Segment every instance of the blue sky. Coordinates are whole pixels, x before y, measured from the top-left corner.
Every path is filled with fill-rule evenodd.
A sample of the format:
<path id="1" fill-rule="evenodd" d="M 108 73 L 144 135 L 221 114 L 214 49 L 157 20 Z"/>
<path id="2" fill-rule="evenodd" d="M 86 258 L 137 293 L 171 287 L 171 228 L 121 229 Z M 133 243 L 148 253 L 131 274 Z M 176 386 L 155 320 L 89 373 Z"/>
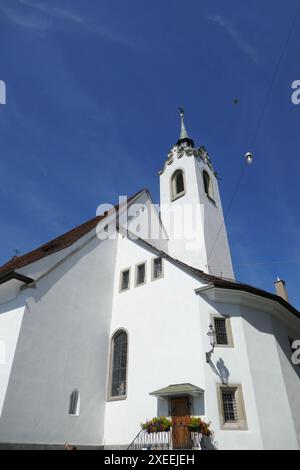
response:
<path id="1" fill-rule="evenodd" d="M 291 302 L 300 309 L 299 184 L 300 107 L 291 103 L 291 83 L 300 77 L 300 14 L 280 63 L 262 121 L 259 116 L 267 95 L 275 67 L 285 42 L 298 6 L 298 0 L 254 0 L 250 1 L 224 0 L 129 0 L 0 0 L 0 77 L 7 85 L 7 104 L 0 106 L 1 177 L 0 194 L 1 225 L 0 240 L 0 263 L 6 261 L 17 248 L 23 253 L 94 216 L 98 203 L 117 201 L 119 194 L 131 194 L 147 186 L 158 203 L 159 194 L 158 173 L 169 150 L 178 138 L 179 126 L 177 107 L 182 105 L 186 111 L 186 125 L 197 146 L 205 145 L 221 178 L 220 185 L 224 211 L 228 205 L 243 164 L 243 156 L 248 149 L 254 152 L 254 164 L 248 167 L 227 219 L 227 227 L 237 279 L 272 291 L 275 278 L 279 276 L 286 280 Z M 233 104 L 234 97 L 239 99 L 238 105 Z M 255 142 L 253 137 L 260 122 Z"/>

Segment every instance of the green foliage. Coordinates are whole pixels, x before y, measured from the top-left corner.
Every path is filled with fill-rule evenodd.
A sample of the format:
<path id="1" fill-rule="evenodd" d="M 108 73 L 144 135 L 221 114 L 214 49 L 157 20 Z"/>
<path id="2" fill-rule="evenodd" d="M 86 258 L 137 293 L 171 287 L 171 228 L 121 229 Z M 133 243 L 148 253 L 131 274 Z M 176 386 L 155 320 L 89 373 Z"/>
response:
<path id="1" fill-rule="evenodd" d="M 146 430 L 149 434 L 150 433 L 169 431 L 172 425 L 172 421 L 167 418 L 163 416 L 161 416 L 152 419 L 141 424 L 142 429 Z M 206 422 L 199 417 L 191 416 L 186 424 L 190 429 L 191 431 L 200 433 L 207 436 L 212 436 L 213 432 L 210 428 L 210 422 Z"/>
<path id="2" fill-rule="evenodd" d="M 172 423 L 169 419 L 163 416 L 156 418 L 154 418 L 141 424 L 142 429 L 147 430 L 148 433 L 161 432 L 165 431 L 169 431 Z"/>
<path id="3" fill-rule="evenodd" d="M 212 436 L 213 433 L 211 429 L 210 428 L 210 422 L 207 423 L 199 417 L 190 417 L 190 419 L 188 425 L 191 430 L 191 431 L 198 432 L 204 435 L 208 436 Z"/>

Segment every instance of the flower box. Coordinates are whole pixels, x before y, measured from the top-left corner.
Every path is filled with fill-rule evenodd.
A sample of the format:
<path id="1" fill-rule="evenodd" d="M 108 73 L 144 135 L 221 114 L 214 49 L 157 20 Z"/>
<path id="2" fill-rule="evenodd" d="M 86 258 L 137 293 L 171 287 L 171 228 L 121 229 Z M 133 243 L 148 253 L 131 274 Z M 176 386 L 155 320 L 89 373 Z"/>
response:
<path id="1" fill-rule="evenodd" d="M 170 420 L 168 418 L 161 416 L 163 417 L 153 418 L 153 419 L 141 424 L 142 429 L 146 430 L 150 435 L 150 433 L 161 432 L 166 432 L 170 431 L 170 428 L 172 424 Z"/>

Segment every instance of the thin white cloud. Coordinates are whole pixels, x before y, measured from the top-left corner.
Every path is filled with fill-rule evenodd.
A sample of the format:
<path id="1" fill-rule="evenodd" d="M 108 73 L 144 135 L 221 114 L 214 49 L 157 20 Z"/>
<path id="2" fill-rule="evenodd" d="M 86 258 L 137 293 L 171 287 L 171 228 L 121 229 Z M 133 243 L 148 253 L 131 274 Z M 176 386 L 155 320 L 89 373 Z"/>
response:
<path id="1" fill-rule="evenodd" d="M 207 20 L 216 24 L 223 28 L 227 33 L 235 42 L 238 48 L 251 58 L 255 63 L 259 62 L 259 56 L 256 50 L 250 45 L 246 41 L 236 29 L 232 22 L 224 18 L 219 15 L 207 15 Z"/>
<path id="2" fill-rule="evenodd" d="M 9 3 L 4 3 L 0 4 L 0 10 L 10 21 L 23 28 L 34 30 L 44 30 L 48 29 L 51 25 L 51 18 L 48 18 L 43 15 L 38 15 L 34 12 L 30 11 L 25 11 L 22 7 L 22 0 L 18 0 L 18 4 L 13 1 Z"/>
<path id="3" fill-rule="evenodd" d="M 59 232 L 66 229 L 66 216 L 62 208 L 57 206 L 53 201 L 46 196 L 43 185 L 43 180 L 30 178 L 26 174 L 26 180 L 23 172 L 13 172 L 11 166 L 4 165 L 3 162 L 0 162 L 0 172 L 2 179 L 2 183 L 0 189 L 0 193 L 1 197 L 10 202 L 11 207 L 18 206 L 19 210 L 23 212 L 27 216 L 28 220 L 32 217 L 34 220 L 38 220 L 40 224 L 50 231 L 55 230 Z M 14 188 L 21 188 L 17 192 Z M 24 204 L 24 197 L 26 200 L 26 204 Z"/>
<path id="4" fill-rule="evenodd" d="M 48 30 L 52 28 L 61 29 L 67 26 L 76 26 L 88 32 L 96 34 L 112 42 L 118 43 L 125 46 L 132 47 L 137 47 L 134 43 L 127 38 L 101 25 L 93 24 L 81 15 L 77 14 L 70 10 L 64 9 L 56 6 L 30 0 L 10 0 L 5 3 L 0 3 L 0 9 L 9 20 L 21 27 L 29 30 L 42 31 Z"/>

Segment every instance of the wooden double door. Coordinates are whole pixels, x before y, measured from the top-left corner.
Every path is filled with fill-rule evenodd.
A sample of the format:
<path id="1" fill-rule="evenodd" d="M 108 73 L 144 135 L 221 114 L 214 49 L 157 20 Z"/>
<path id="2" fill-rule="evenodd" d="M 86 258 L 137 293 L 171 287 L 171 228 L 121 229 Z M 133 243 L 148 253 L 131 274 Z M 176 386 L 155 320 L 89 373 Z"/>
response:
<path id="1" fill-rule="evenodd" d="M 191 437 L 189 428 L 187 426 L 190 416 L 190 404 L 189 397 L 177 397 L 171 399 L 172 428 L 172 441 L 174 449 L 191 449 L 192 447 Z"/>

